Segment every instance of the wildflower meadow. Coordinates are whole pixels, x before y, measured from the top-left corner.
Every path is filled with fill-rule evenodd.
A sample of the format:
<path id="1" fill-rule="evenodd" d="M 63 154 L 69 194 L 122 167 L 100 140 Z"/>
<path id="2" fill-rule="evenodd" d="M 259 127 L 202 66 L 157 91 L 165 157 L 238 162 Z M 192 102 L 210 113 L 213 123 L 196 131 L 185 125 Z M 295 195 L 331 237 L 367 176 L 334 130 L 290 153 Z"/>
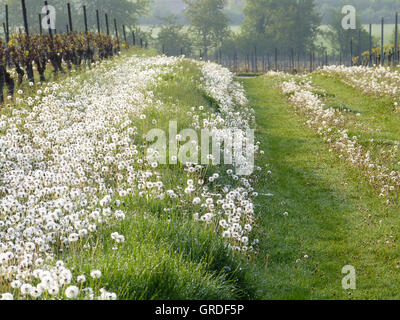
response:
<path id="1" fill-rule="evenodd" d="M 241 288 L 225 279 L 235 275 L 242 256 L 257 254 L 258 240 L 253 231 L 256 219 L 253 200 L 258 196 L 253 186 L 259 167 L 249 176 L 236 175 L 237 164 L 213 166 L 211 156 L 209 165 L 188 162 L 160 165 L 148 154 L 155 154 L 145 136 L 153 128 L 165 128 L 173 119 L 183 128 L 220 130 L 226 128 L 239 130 L 253 128 L 255 117 L 249 106 L 242 87 L 234 81 L 231 73 L 218 65 L 162 56 L 125 54 L 115 59 L 96 63 L 86 70 L 62 80 L 20 90 L 14 104 L 3 108 L 1 116 L 1 222 L 1 288 L 3 299 L 92 299 L 194 297 L 235 297 Z M 221 259 L 216 250 L 225 252 L 222 261 L 213 266 L 219 272 L 226 269 L 225 275 L 206 270 L 204 266 L 215 264 L 214 255 Z M 188 138 L 184 133 L 170 137 L 179 145 Z M 193 283 L 185 283 L 182 273 L 193 279 Z M 255 143 L 249 147 L 257 154 L 259 147 Z M 168 230 L 167 224 L 176 225 L 177 230 Z M 189 234 L 178 236 L 180 228 Z M 132 274 L 122 277 L 128 269 Z"/>

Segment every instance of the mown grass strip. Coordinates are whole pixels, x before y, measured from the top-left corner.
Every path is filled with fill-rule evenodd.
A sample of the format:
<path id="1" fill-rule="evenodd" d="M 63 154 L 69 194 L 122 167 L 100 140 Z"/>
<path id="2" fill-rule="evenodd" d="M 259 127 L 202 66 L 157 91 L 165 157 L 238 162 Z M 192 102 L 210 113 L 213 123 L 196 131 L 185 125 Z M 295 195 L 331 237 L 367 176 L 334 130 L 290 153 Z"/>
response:
<path id="1" fill-rule="evenodd" d="M 304 120 L 297 115 L 276 87 L 276 79 L 261 78 L 241 80 L 245 86 L 252 106 L 256 109 L 258 122 L 258 138 L 265 153 L 258 165 L 265 167 L 267 164 L 271 174 L 265 173 L 258 186 L 261 195 L 257 205 L 261 216 L 260 229 L 262 248 L 257 263 L 265 267 L 266 274 L 265 299 L 382 299 L 399 298 L 397 284 L 400 279 L 399 269 L 400 265 L 398 244 L 400 220 L 396 208 L 386 206 L 376 196 L 375 190 L 365 182 L 360 172 L 339 161 L 337 156 L 329 152 L 329 148 L 322 139 L 304 125 Z M 349 264 L 354 265 L 357 273 L 357 289 L 348 291 L 342 289 L 342 267 Z M 336 94 L 333 90 L 327 91 Z"/>

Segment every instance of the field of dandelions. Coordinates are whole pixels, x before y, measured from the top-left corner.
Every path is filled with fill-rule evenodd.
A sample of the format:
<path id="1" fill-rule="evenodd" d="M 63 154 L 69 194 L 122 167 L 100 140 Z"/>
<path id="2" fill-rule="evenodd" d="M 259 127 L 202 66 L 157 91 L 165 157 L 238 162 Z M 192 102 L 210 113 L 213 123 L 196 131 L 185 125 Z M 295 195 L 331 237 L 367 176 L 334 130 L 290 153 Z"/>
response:
<path id="1" fill-rule="evenodd" d="M 306 270 L 317 270 L 312 261 L 318 257 L 317 251 L 297 246 L 297 241 L 305 243 L 303 238 L 287 232 L 287 225 L 301 229 L 305 223 L 292 218 L 298 212 L 289 212 L 288 205 L 305 199 L 284 199 L 285 191 L 275 197 L 273 187 L 277 180 L 268 163 L 256 162 L 250 176 L 235 175 L 239 165 L 201 165 L 193 163 L 162 165 L 146 155 L 153 152 L 145 134 L 154 128 L 168 133 L 170 122 L 177 122 L 178 129 L 215 130 L 223 140 L 228 128 L 238 133 L 257 128 L 263 121 L 263 110 L 259 108 L 257 116 L 247 100 L 245 90 L 228 70 L 216 64 L 155 55 L 151 52 L 133 49 L 111 60 L 100 62 L 49 83 L 21 87 L 15 100 L 0 108 L 0 298 L 4 300 L 52 300 L 75 299 L 83 300 L 148 299 L 254 299 L 291 296 L 290 281 L 298 281 L 303 291 L 294 297 L 303 298 L 310 282 L 314 293 L 314 279 Z M 398 206 L 400 190 L 399 123 L 400 70 L 396 68 L 327 66 L 309 75 L 291 75 L 272 71 L 252 82 L 244 82 L 251 90 L 251 84 L 261 91 L 263 83 L 274 83 L 271 93 L 277 93 L 302 122 L 328 146 L 326 152 L 336 156 L 336 161 L 356 170 L 373 190 L 381 210 Z M 341 84 L 360 94 L 365 105 L 351 103 L 352 98 L 339 91 Z M 251 149 L 257 157 L 268 161 L 257 139 Z M 396 248 L 392 226 L 384 244 Z M 178 133 L 173 139 L 179 146 L 187 143 L 187 137 Z M 323 273 L 318 277 L 323 293 L 327 287 Z M 368 291 L 360 291 L 360 297 L 370 297 Z M 383 255 L 384 264 L 393 257 Z M 324 247 L 317 247 L 324 258 Z M 199 150 L 200 146 L 193 140 L 192 145 Z M 363 245 L 356 245 L 363 255 Z M 290 181 L 283 180 L 291 190 Z M 340 259 L 326 263 L 341 263 Z"/>
<path id="2" fill-rule="evenodd" d="M 32 86 L 20 91 L 14 102 L 2 108 L 0 115 L 0 296 L 4 299 L 209 299 L 230 299 L 255 297 L 255 281 L 247 260 L 257 253 L 258 240 L 254 233 L 257 218 L 254 207 L 255 191 L 253 185 L 261 168 L 256 167 L 252 176 L 236 176 L 234 165 L 205 166 L 189 163 L 177 165 L 159 165 L 145 157 L 148 144 L 143 135 L 153 128 L 168 129 L 169 121 L 177 121 L 179 130 L 185 128 L 248 129 L 254 127 L 255 115 L 248 105 L 243 88 L 233 80 L 233 74 L 216 64 L 135 53 L 123 55 L 112 60 L 98 63 L 63 80 Z M 257 143 L 253 148 L 257 154 L 259 147 Z"/>

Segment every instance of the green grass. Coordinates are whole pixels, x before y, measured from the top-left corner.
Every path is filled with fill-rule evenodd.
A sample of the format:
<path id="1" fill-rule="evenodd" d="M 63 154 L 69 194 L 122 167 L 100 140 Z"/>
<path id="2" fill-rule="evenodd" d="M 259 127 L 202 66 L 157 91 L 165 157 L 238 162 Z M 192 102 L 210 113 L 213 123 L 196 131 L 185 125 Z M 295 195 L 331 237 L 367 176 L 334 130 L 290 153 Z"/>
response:
<path id="1" fill-rule="evenodd" d="M 259 265 L 265 264 L 266 275 L 265 299 L 383 299 L 400 298 L 397 284 L 400 279 L 399 267 L 400 263 L 398 245 L 400 220 L 397 208 L 384 205 L 377 195 L 376 190 L 367 183 L 361 173 L 340 160 L 335 154 L 330 153 L 328 145 L 318 136 L 304 125 L 304 119 L 300 118 L 275 86 L 276 80 L 261 77 L 254 79 L 243 79 L 251 104 L 257 112 L 258 128 L 258 137 L 266 153 L 258 163 L 272 171 L 271 175 L 265 174 L 258 186 L 261 196 L 257 206 L 262 214 L 260 226 L 262 249 L 258 261 Z M 340 270 L 348 263 L 356 268 L 357 280 L 357 289 L 346 291 L 341 286 L 342 275 Z M 327 85 L 328 92 L 339 95 L 343 92 Z M 364 110 L 361 105 L 350 103 L 351 108 Z M 284 211 L 289 213 L 288 217 L 283 216 Z"/>
<path id="2" fill-rule="evenodd" d="M 183 219 L 177 214 L 172 217 L 164 216 L 155 216 L 151 212 L 147 215 L 140 211 L 126 220 L 114 229 L 125 235 L 127 241 L 120 246 L 119 250 L 113 250 L 114 243 L 110 236 L 112 230 L 108 227 L 100 233 L 99 245 L 92 251 L 85 251 L 79 255 L 70 255 L 69 264 L 75 265 L 75 269 L 87 274 L 95 268 L 102 270 L 103 276 L 99 285 L 117 293 L 119 299 L 232 299 L 240 297 L 246 297 L 246 292 L 240 291 L 240 284 L 246 282 L 245 276 L 238 268 L 239 264 L 234 256 L 227 251 L 219 237 L 209 228 L 196 225 L 187 219 Z"/>
<path id="3" fill-rule="evenodd" d="M 325 101 L 327 107 L 336 107 L 347 110 L 346 121 L 346 127 L 349 131 L 349 136 L 358 136 L 358 141 L 362 146 L 370 148 L 373 157 L 382 158 L 381 151 L 389 146 L 393 146 L 396 141 L 400 141 L 400 126 L 399 128 L 400 117 L 399 113 L 394 112 L 394 108 L 393 99 L 386 97 L 376 97 L 364 94 L 360 94 L 358 90 L 344 84 L 338 79 L 331 78 L 315 73 L 312 75 L 313 84 L 322 89 L 326 90 L 329 95 Z M 393 163 L 388 165 L 396 170 L 400 169 L 398 163 Z M 359 116 L 355 115 L 359 112 Z M 370 142 L 373 138 L 373 143 Z"/>
<path id="4" fill-rule="evenodd" d="M 326 91 L 328 96 L 327 104 L 334 103 L 340 103 L 351 106 L 351 110 L 357 111 L 361 115 L 360 120 L 372 131 L 376 131 L 378 128 L 383 137 L 395 139 L 400 139 L 400 129 L 398 125 L 400 119 L 400 115 L 393 112 L 394 110 L 393 100 L 390 98 L 379 98 L 360 93 L 359 90 L 353 88 L 341 82 L 340 80 L 324 76 L 314 72 L 312 76 L 313 84 Z"/>

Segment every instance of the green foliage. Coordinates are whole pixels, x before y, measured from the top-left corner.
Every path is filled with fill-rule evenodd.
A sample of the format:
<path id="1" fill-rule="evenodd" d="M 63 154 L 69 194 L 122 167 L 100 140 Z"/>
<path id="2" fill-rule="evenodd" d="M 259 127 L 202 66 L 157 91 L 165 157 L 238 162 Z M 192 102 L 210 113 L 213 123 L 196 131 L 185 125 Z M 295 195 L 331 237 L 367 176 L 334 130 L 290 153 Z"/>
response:
<path id="1" fill-rule="evenodd" d="M 282 0 L 278 1 L 272 0 L 246 0 L 246 6 L 243 11 L 246 17 L 242 30 L 244 39 L 248 39 L 247 42 L 252 42 L 268 48 L 285 48 L 289 49 L 293 48 L 297 51 L 304 51 L 304 49 L 309 47 L 313 44 L 317 31 L 318 26 L 320 22 L 320 18 L 315 10 L 314 0 L 303 0 L 299 1 L 293 0 Z"/>
<path id="2" fill-rule="evenodd" d="M 342 24 L 343 15 L 341 12 L 341 7 L 337 10 L 331 10 L 330 14 L 329 27 L 329 31 L 323 31 L 326 37 L 329 41 L 333 49 L 337 52 L 342 52 L 342 54 L 350 54 L 351 40 L 353 41 L 353 54 L 357 54 L 359 46 L 361 44 L 361 48 L 362 52 L 369 48 L 369 33 L 363 27 L 359 16 L 357 16 L 356 21 L 356 25 L 357 29 L 355 30 L 350 29 L 348 30 L 343 29 Z M 359 30 L 361 27 L 361 43 L 359 44 Z M 373 38 L 373 45 L 377 45 L 377 40 Z"/>
<path id="3" fill-rule="evenodd" d="M 154 40 L 153 33 L 153 29 L 152 27 L 148 29 L 144 30 L 142 28 L 138 27 L 134 27 L 133 29 L 135 36 L 136 47 L 141 45 L 140 40 L 142 40 L 143 47 L 147 43 L 152 43 Z"/>
<path id="4" fill-rule="evenodd" d="M 153 2 L 150 6 L 150 14 L 140 19 L 140 23 L 147 25 L 154 25 L 159 23 L 161 19 L 166 18 L 171 15 L 176 15 L 179 23 L 186 24 L 187 22 L 185 18 L 184 9 L 185 8 L 183 0 L 175 0 L 171 1 L 159 0 L 153 0 Z M 242 23 L 244 18 L 243 14 L 244 0 L 227 0 L 227 4 L 223 11 L 230 20 L 230 24 L 237 26 Z"/>
<path id="5" fill-rule="evenodd" d="M 336 10 L 346 4 L 354 5 L 363 23 L 379 23 L 381 17 L 391 18 L 393 20 L 388 22 L 393 24 L 394 12 L 399 11 L 399 4 L 398 0 L 319 0 L 315 0 L 317 10 L 323 17 L 322 23 L 325 24 L 329 23 L 329 14 L 331 10 Z M 152 7 L 152 13 L 148 18 L 141 20 L 146 24 L 154 24 L 158 22 L 156 16 L 167 16 L 173 13 L 179 16 L 179 21 L 184 23 L 183 6 L 183 0 L 179 1 L 167 2 L 164 0 L 154 0 L 154 4 Z M 238 25 L 242 24 L 244 17 L 242 10 L 245 4 L 245 0 L 230 0 L 224 11 L 231 20 L 232 25 Z"/>
<path id="6" fill-rule="evenodd" d="M 232 25 L 233 25 L 237 26 L 242 24 L 244 19 L 243 10 L 245 5 L 245 1 L 241 0 L 230 0 L 224 10 L 224 11 L 230 20 Z"/>
<path id="7" fill-rule="evenodd" d="M 177 22 L 177 16 L 173 15 L 166 18 L 162 18 L 162 24 L 161 24 L 157 39 L 157 45 L 159 51 L 171 56 L 176 56 L 182 54 L 189 55 L 191 52 L 191 41 L 189 37 L 183 30 L 184 26 Z"/>
<path id="8" fill-rule="evenodd" d="M 187 5 L 185 12 L 185 14 L 190 25 L 190 31 L 194 38 L 197 45 L 203 49 L 204 57 L 207 58 L 209 48 L 214 48 L 220 45 L 225 37 L 229 34 L 228 21 L 229 23 L 227 16 L 223 13 L 223 9 L 226 3 L 226 0 L 183 0 Z"/>
<path id="9" fill-rule="evenodd" d="M 246 286 L 245 272 L 240 272 L 240 263 L 234 254 L 228 252 L 221 240 L 210 229 L 195 225 L 187 219 L 183 219 L 176 216 L 172 218 L 163 216 L 157 217 L 149 215 L 136 214 L 131 216 L 117 227 L 125 236 L 127 240 L 117 251 L 113 250 L 114 243 L 112 239 L 110 230 L 102 230 L 98 245 L 94 250 L 84 251 L 79 255 L 72 255 L 68 260 L 78 271 L 88 273 L 95 268 L 100 269 L 104 275 L 101 279 L 101 286 L 105 286 L 117 293 L 119 299 L 135 300 L 140 299 L 234 299 L 239 297 L 243 294 L 233 283 L 233 278 L 238 278 Z"/>

